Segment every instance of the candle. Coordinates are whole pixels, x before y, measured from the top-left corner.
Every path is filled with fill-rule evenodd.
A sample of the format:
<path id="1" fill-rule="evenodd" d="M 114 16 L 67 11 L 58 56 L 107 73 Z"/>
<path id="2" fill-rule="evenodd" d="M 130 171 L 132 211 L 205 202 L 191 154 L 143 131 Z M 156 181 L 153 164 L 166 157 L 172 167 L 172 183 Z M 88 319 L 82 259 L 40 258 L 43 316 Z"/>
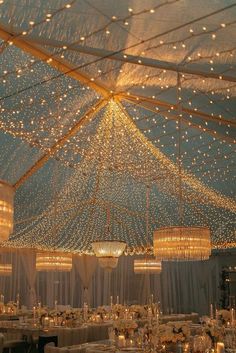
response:
<path id="1" fill-rule="evenodd" d="M 55 309 L 57 312 L 57 300 L 55 300 Z"/>
<path id="2" fill-rule="evenodd" d="M 224 353 L 225 351 L 224 347 L 225 349 L 224 343 L 220 342 L 218 342 L 217 345 L 216 349 L 216 353 Z"/>
<path id="3" fill-rule="evenodd" d="M 151 294 L 151 304 L 153 304 L 153 300 L 154 298 L 153 294 Z"/>
<path id="4" fill-rule="evenodd" d="M 18 292 L 16 299 L 18 300 L 16 300 L 17 306 L 17 310 L 19 310 L 19 308 L 20 296 Z"/>
<path id="5" fill-rule="evenodd" d="M 119 296 L 117 294 L 117 304 L 119 304 Z"/>
<path id="6" fill-rule="evenodd" d="M 235 311 L 232 307 L 230 311 L 231 321 L 231 325 L 233 326 L 235 318 Z"/>
<path id="7" fill-rule="evenodd" d="M 112 309 L 113 303 L 113 296 L 111 296 L 110 299 L 110 305 Z"/>
<path id="8" fill-rule="evenodd" d="M 120 348 L 124 348 L 126 346 L 126 342 L 125 337 L 124 335 L 119 335 L 118 338 L 118 347 Z"/>
<path id="9" fill-rule="evenodd" d="M 47 327 L 48 327 L 49 323 L 49 317 L 45 317 L 44 320 L 44 326 Z"/>
<path id="10" fill-rule="evenodd" d="M 189 343 L 185 343 L 184 346 L 184 353 L 189 353 L 190 352 L 190 348 Z"/>
<path id="11" fill-rule="evenodd" d="M 211 303 L 210 306 L 210 318 L 213 319 L 214 319 L 213 309 L 213 305 Z"/>
<path id="12" fill-rule="evenodd" d="M 53 327 L 54 325 L 54 321 L 55 320 L 51 319 L 49 321 L 49 327 Z"/>
<path id="13" fill-rule="evenodd" d="M 36 315 L 36 307 L 34 305 L 33 310 L 33 317 L 35 323 Z"/>
<path id="14" fill-rule="evenodd" d="M 83 312 L 84 316 L 84 321 L 87 321 L 88 319 L 88 306 L 85 302 L 84 304 Z"/>

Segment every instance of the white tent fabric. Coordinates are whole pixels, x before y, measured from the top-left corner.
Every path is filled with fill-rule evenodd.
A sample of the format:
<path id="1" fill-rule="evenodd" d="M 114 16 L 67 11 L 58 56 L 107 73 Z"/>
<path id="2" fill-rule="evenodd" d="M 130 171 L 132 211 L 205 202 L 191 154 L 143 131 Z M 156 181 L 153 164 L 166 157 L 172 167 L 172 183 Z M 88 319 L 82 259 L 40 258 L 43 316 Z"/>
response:
<path id="1" fill-rule="evenodd" d="M 15 186 L 15 227 L 10 239 L 17 246 L 52 247 L 52 230 L 54 222 L 54 193 L 50 191 L 56 186 L 58 201 L 58 230 L 57 245 L 66 250 L 85 253 L 91 252 L 91 241 L 103 235 L 105 222 L 104 208 L 111 203 L 114 235 L 133 248 L 146 246 L 151 243 L 153 230 L 159 227 L 178 224 L 178 161 L 181 156 L 183 171 L 183 225 L 208 225 L 211 229 L 213 244 L 235 243 L 235 152 L 235 51 L 236 5 L 234 0 L 199 1 L 185 0 L 108 0 L 83 0 L 79 1 L 53 0 L 49 2 L 40 0 L 2 1 L 0 8 L 1 81 L 0 96 L 1 103 L 0 134 L 0 177 Z M 145 234 L 145 203 L 146 185 L 150 185 L 150 221 L 149 234 Z M 114 150 L 111 154 L 109 137 L 113 127 Z M 179 108 L 182 117 L 179 125 Z"/>

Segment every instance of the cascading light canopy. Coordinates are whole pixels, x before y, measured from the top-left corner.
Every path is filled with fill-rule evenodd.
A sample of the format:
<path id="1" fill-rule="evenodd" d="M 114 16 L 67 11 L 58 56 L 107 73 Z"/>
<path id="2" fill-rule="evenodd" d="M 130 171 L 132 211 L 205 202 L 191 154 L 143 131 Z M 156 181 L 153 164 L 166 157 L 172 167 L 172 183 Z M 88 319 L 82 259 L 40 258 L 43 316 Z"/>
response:
<path id="1" fill-rule="evenodd" d="M 13 222 L 14 204 L 13 206 L 14 198 L 14 189 L 11 185 L 4 181 L 0 180 L 0 241 L 4 241 L 8 240 L 10 234 L 12 233 L 13 229 Z"/>
<path id="2" fill-rule="evenodd" d="M 154 237 L 153 241 L 154 245 L 154 254 L 158 259 L 162 260 L 171 261 L 189 261 L 208 260 L 211 253 L 210 229 L 206 227 L 194 227 L 174 226 L 172 227 L 166 227 L 160 228 L 154 231 Z"/>
<path id="3" fill-rule="evenodd" d="M 12 264 L 5 263 L 1 263 L 0 266 L 0 276 L 11 276 L 12 272 Z"/>
<path id="4" fill-rule="evenodd" d="M 56 252 L 50 251 L 52 252 L 46 252 L 42 251 L 36 253 L 36 270 L 40 272 L 47 271 L 45 272 L 54 271 L 67 272 L 71 271 L 72 267 L 72 254 L 60 252 Z"/>
<path id="5" fill-rule="evenodd" d="M 102 241 L 94 241 L 92 244 L 92 248 L 95 254 L 98 259 L 99 265 L 103 268 L 110 270 L 116 268 L 118 263 L 118 259 L 123 253 L 125 249 L 126 245 L 126 243 L 122 241 L 114 240 L 106 240 Z"/>
<path id="6" fill-rule="evenodd" d="M 154 258 L 146 258 L 144 259 L 135 259 L 134 262 L 134 273 L 137 274 L 158 274 L 161 272 L 162 266 L 161 261 L 157 260 Z"/>

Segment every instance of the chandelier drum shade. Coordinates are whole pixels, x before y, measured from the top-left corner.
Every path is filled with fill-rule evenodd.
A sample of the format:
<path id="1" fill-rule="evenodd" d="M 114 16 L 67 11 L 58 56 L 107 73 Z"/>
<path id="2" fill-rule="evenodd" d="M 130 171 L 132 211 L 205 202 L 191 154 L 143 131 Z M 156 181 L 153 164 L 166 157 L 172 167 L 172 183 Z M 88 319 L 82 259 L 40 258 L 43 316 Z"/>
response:
<path id="1" fill-rule="evenodd" d="M 10 234 L 12 233 L 13 229 L 13 222 L 14 204 L 13 206 L 14 200 L 14 189 L 11 185 L 4 181 L 0 181 L 0 241 L 4 241 L 8 240 Z"/>
<path id="2" fill-rule="evenodd" d="M 0 266 L 0 276 L 11 276 L 12 272 L 12 264 L 5 263 L 1 263 Z"/>
<path id="3" fill-rule="evenodd" d="M 99 265 L 103 268 L 110 270 L 116 267 L 118 263 L 118 259 L 122 254 L 124 252 L 126 245 L 126 243 L 122 241 L 114 240 L 106 240 L 102 241 L 94 241 L 92 244 L 92 248 L 95 254 L 98 259 Z"/>
<path id="4" fill-rule="evenodd" d="M 118 263 L 118 258 L 112 257 L 100 257 L 102 258 L 98 258 L 98 262 L 101 268 L 103 268 L 107 270 L 111 270 L 117 267 Z"/>
<path id="5" fill-rule="evenodd" d="M 162 268 L 161 261 L 151 258 L 147 258 L 145 259 L 135 259 L 134 262 L 134 273 L 137 274 L 160 274 Z"/>
<path id="6" fill-rule="evenodd" d="M 158 229 L 154 232 L 154 237 L 153 241 L 154 245 L 154 254 L 157 258 L 161 260 L 186 261 L 190 261 L 205 260 L 209 259 L 211 252 L 210 229 L 205 227 L 193 227 L 176 226 L 172 227 L 165 227 Z"/>
<path id="7" fill-rule="evenodd" d="M 37 252 L 36 255 L 36 270 L 40 272 L 46 271 L 47 272 L 51 271 L 70 272 L 72 268 L 72 254 L 59 252 Z"/>

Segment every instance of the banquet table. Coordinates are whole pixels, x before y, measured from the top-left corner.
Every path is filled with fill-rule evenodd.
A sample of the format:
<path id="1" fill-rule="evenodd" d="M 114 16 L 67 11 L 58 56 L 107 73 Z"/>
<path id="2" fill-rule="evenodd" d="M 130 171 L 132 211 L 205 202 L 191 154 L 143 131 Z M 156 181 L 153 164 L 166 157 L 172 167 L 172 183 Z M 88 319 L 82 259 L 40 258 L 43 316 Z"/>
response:
<path id="1" fill-rule="evenodd" d="M 170 321 L 192 321 L 194 323 L 198 323 L 199 321 L 199 314 L 197 313 L 191 313 L 189 314 L 179 314 L 163 315 L 161 318 L 162 323 L 166 323 Z"/>
<path id="2" fill-rule="evenodd" d="M 112 326 L 112 323 L 88 324 L 73 328 L 65 327 L 53 327 L 45 329 L 34 327 L 31 324 L 30 326 L 11 323 L 11 325 L 9 321 L 4 323 L 0 321 L 0 331 L 3 332 L 7 336 L 11 338 L 16 338 L 18 339 L 23 337 L 29 344 L 36 341 L 39 335 L 54 335 L 58 336 L 58 346 L 61 347 L 80 344 L 83 343 L 93 341 L 103 340 L 108 338 L 108 328 Z"/>

